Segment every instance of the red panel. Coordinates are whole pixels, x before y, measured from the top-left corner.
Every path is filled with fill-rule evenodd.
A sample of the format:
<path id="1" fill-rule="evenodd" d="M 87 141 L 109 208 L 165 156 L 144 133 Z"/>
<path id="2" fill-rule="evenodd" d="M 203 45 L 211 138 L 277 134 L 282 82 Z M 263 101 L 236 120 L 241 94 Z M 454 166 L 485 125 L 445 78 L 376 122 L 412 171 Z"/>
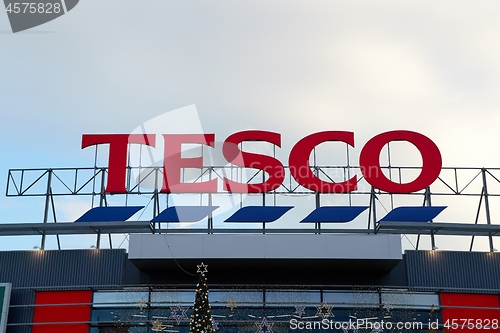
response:
<path id="1" fill-rule="evenodd" d="M 92 291 L 43 291 L 41 292 L 37 292 L 36 297 L 36 304 L 64 304 L 87 303 L 92 303 Z"/>
<path id="2" fill-rule="evenodd" d="M 69 325 L 71 324 L 62 325 L 50 324 L 48 325 L 34 325 L 32 331 L 32 333 L 70 333 L 68 332 L 75 333 L 88 333 L 89 329 L 88 325 L 84 324 L 77 324 Z"/>
<path id="3" fill-rule="evenodd" d="M 441 304 L 444 306 L 459 306 L 482 307 L 492 307 L 499 308 L 499 299 L 498 295 L 480 294 L 473 294 L 451 293 L 440 293 Z"/>
<path id="4" fill-rule="evenodd" d="M 88 333 L 88 325 L 84 324 L 80 324 L 68 325 L 68 323 L 78 323 L 90 321 L 90 314 L 91 310 L 88 304 L 92 302 L 92 291 L 48 291 L 46 292 L 37 292 L 36 299 L 36 305 L 34 313 L 34 324 L 39 323 L 66 323 L 64 324 L 34 325 L 32 333 L 56 333 L 61 332 L 84 333 Z"/>
<path id="5" fill-rule="evenodd" d="M 454 333 L 465 332 L 469 333 L 476 332 L 485 332 L 484 326 L 491 326 L 490 330 L 495 330 L 500 328 L 500 314 L 499 295 L 475 294 L 447 293 L 440 293 L 440 301 L 443 308 L 442 313 L 443 324 L 449 323 L 451 326 L 454 322 L 456 325 L 449 327 L 448 331 Z"/>

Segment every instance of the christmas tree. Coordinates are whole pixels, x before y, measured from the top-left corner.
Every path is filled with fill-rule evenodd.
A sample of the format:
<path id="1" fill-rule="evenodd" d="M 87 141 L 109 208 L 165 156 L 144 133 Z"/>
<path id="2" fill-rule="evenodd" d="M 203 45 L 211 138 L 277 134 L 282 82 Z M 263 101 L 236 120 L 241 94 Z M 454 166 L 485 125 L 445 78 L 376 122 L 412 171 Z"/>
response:
<path id="1" fill-rule="evenodd" d="M 204 273 L 200 273 L 199 280 L 196 291 L 196 296 L 190 323 L 190 333 L 215 333 L 213 326 L 212 318 L 210 312 L 210 307 L 208 297 L 208 292 L 207 281 Z"/>

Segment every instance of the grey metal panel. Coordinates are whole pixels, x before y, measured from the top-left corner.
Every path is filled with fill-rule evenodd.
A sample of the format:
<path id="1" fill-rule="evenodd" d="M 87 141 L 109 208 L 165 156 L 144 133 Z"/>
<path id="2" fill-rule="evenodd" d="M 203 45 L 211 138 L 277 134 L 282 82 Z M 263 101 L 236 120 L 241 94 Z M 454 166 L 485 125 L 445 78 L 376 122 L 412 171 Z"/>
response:
<path id="1" fill-rule="evenodd" d="M 406 251 L 405 256 L 409 286 L 420 287 L 440 288 L 450 290 L 456 290 L 482 292 L 479 290 L 500 290 L 500 253 L 482 252 L 428 251 Z"/>
<path id="2" fill-rule="evenodd" d="M 149 221 L 130 221 L 128 222 L 98 222 L 42 223 L 0 223 L 0 236 L 53 235 L 102 234 L 110 233 L 115 234 L 119 233 L 148 234 L 155 232 L 165 234 L 207 234 L 209 229 L 203 228 L 155 229 L 153 224 Z M 433 223 L 411 222 L 383 222 L 378 222 L 376 233 L 383 234 L 424 234 L 480 236 L 500 236 L 500 226 L 466 223 Z M 276 229 L 268 228 L 265 233 L 270 234 L 314 234 L 318 233 L 325 234 L 348 234 L 359 233 L 366 234 L 375 233 L 370 229 L 351 229 L 341 228 L 335 229 L 329 228 L 320 230 L 308 228 Z M 217 228 L 210 230 L 210 233 L 221 234 L 247 234 L 262 233 L 261 229 L 250 228 L 250 229 Z"/>
<path id="3" fill-rule="evenodd" d="M 76 286 L 99 285 L 112 285 L 121 284 L 126 257 L 125 249 L 117 250 L 71 250 L 49 251 L 22 251 L 0 252 L 0 282 L 11 282 L 14 288 L 23 287 Z"/>
<path id="4" fill-rule="evenodd" d="M 14 289 L 12 290 L 7 329 L 7 333 L 31 333 L 31 326 L 23 325 L 13 325 L 11 324 L 26 323 L 30 323 L 33 319 L 34 309 L 31 305 L 35 303 L 35 298 L 36 294 L 34 290 L 26 288 L 20 289 Z"/>
<path id="5" fill-rule="evenodd" d="M 0 236 L 43 235 L 62 235 L 67 234 L 71 235 L 82 234 L 100 234 L 110 233 L 114 234 L 119 233 L 152 233 L 154 228 L 150 221 L 112 222 L 106 221 L 108 222 L 93 222 L 49 223 L 0 223 Z"/>
<path id="6" fill-rule="evenodd" d="M 399 235 L 372 235 L 330 234 L 308 235 L 286 234 L 281 235 L 275 234 L 262 234 L 202 235 L 166 235 L 162 234 L 148 235 L 131 235 L 129 249 L 129 259 L 196 259 L 200 258 L 225 259 L 343 259 L 351 260 L 356 259 L 371 259 L 402 260 L 401 245 L 401 239 Z"/>
<path id="7" fill-rule="evenodd" d="M 441 223 L 403 222 L 384 222 L 382 221 L 377 224 L 377 233 L 384 233 L 407 234 L 423 234 L 446 235 L 462 235 L 469 236 L 473 235 L 478 236 L 498 236 L 500 233 L 500 225 L 494 225 L 476 224 L 468 223 Z"/>

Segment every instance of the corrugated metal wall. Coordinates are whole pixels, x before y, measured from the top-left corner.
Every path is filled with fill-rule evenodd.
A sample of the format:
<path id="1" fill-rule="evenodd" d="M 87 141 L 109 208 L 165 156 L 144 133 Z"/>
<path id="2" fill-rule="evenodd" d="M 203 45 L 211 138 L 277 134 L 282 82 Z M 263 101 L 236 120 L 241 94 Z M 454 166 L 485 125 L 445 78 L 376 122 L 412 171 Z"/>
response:
<path id="1" fill-rule="evenodd" d="M 33 307 L 26 307 L 26 305 L 35 304 L 35 293 L 32 289 L 24 288 L 22 289 L 14 289 L 12 290 L 10 306 L 8 319 L 8 323 L 16 324 L 23 323 L 27 323 L 32 322 L 33 318 Z M 31 326 L 23 325 L 16 326 L 7 326 L 7 333 L 31 333 Z"/>
<path id="2" fill-rule="evenodd" d="M 443 288 L 443 289 L 468 292 L 479 289 L 500 290 L 500 253 L 478 252 L 432 251 L 405 251 L 405 257 L 407 268 L 407 273 L 409 286 L 420 287 Z"/>
<path id="3" fill-rule="evenodd" d="M 128 257 L 124 249 L 117 250 L 72 250 L 50 251 L 22 251 L 0 252 L 0 283 L 5 282 L 12 283 L 13 287 L 11 298 L 11 307 L 9 311 L 9 324 L 24 323 L 30 323 L 33 319 L 33 308 L 25 305 L 33 305 L 35 301 L 35 289 L 42 287 L 66 287 L 75 286 L 82 287 L 86 286 L 121 285 L 123 280 L 125 264 Z M 31 326 L 11 326 L 7 328 L 7 333 L 31 333 Z"/>
<path id="4" fill-rule="evenodd" d="M 127 258 L 125 250 L 78 250 L 44 251 L 22 251 L 0 252 L 0 282 L 11 282 L 14 287 L 68 286 L 105 285 L 121 284 L 125 262 Z"/>

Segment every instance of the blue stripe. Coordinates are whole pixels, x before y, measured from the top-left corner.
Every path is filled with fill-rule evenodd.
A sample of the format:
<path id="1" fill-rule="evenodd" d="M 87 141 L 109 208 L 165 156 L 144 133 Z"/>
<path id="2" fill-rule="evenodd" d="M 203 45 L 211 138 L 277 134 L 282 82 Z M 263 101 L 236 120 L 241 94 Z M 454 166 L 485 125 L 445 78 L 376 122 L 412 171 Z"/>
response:
<path id="1" fill-rule="evenodd" d="M 344 223 L 352 221 L 364 211 L 369 207 L 365 206 L 323 206 L 325 207 L 320 207 L 311 212 L 310 214 L 301 221 L 301 223 Z"/>
<path id="2" fill-rule="evenodd" d="M 205 218 L 216 209 L 220 206 L 175 206 L 167 208 L 163 211 L 150 222 L 197 222 L 202 220 Z"/>
<path id="3" fill-rule="evenodd" d="M 398 207 L 391 211 L 383 218 L 378 222 L 428 222 L 433 219 L 448 206 L 424 206 L 422 207 Z"/>
<path id="4" fill-rule="evenodd" d="M 120 222 L 125 221 L 131 217 L 141 209 L 145 206 L 127 206 L 125 207 L 95 207 L 88 211 L 79 218 L 74 222 Z"/>
<path id="5" fill-rule="evenodd" d="M 246 223 L 266 223 L 275 221 L 281 217 L 289 210 L 293 208 L 293 206 L 248 206 L 242 208 L 235 212 L 232 216 L 225 220 L 225 222 Z"/>

